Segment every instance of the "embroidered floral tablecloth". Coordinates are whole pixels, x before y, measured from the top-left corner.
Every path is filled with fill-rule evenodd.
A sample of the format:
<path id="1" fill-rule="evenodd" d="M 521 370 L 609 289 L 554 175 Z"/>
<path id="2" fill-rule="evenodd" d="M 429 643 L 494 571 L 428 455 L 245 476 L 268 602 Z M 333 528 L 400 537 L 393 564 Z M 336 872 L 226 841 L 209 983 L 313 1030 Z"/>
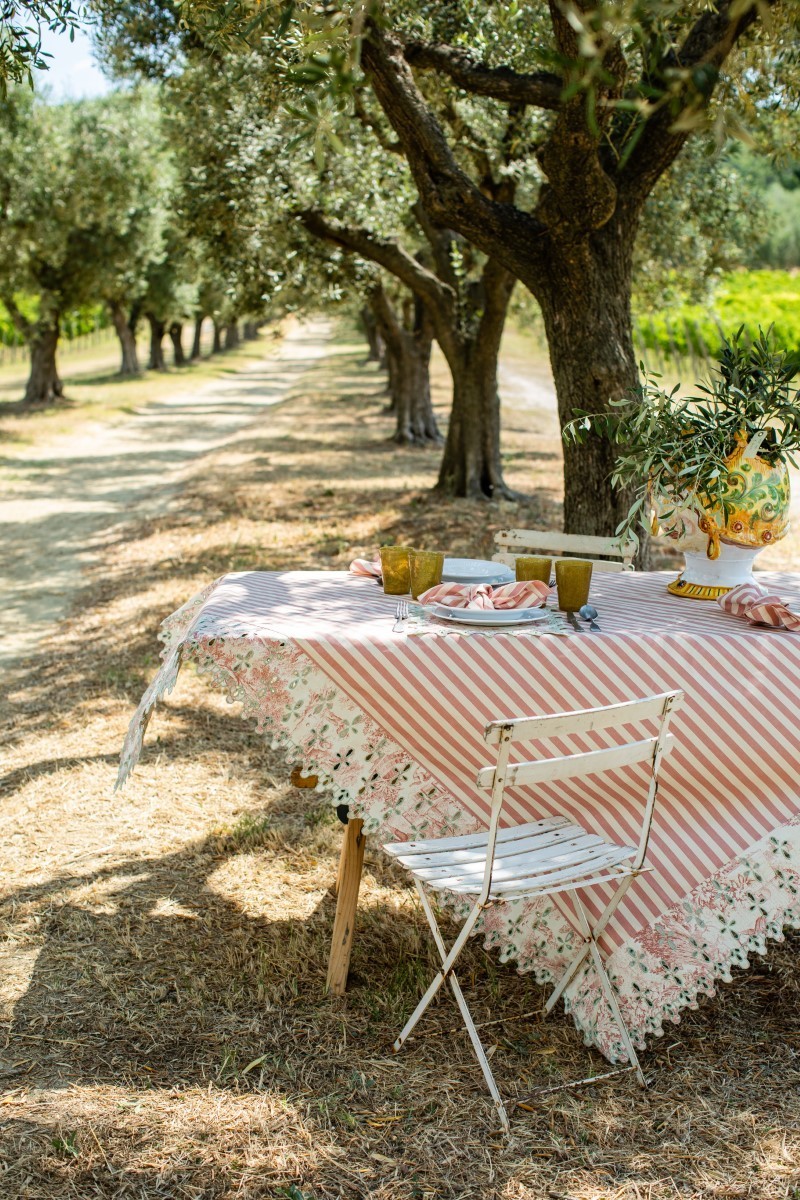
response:
<path id="1" fill-rule="evenodd" d="M 789 925 L 800 926 L 800 634 L 752 626 L 709 603 L 667 596 L 665 574 L 596 574 L 591 599 L 599 611 L 600 633 L 566 631 L 556 619 L 517 634 L 428 636 L 419 622 L 394 632 L 394 603 L 372 580 L 334 572 L 247 573 L 229 575 L 211 585 L 164 622 L 165 660 L 132 720 L 120 767 L 120 784 L 137 762 L 151 709 L 174 685 L 182 662 L 193 662 L 304 771 L 317 774 L 335 803 L 347 803 L 379 841 L 471 831 L 486 824 L 487 800 L 473 785 L 479 767 L 490 761 L 481 733 L 489 720 L 605 704 L 681 687 L 687 700 L 674 722 L 676 749 L 666 760 L 648 859 L 654 868 L 632 888 L 607 932 L 610 969 L 626 1019 L 637 1046 L 707 992 Z M 635 767 L 537 790 L 510 792 L 509 820 L 525 820 L 557 811 L 621 841 L 633 838 L 641 820 L 642 780 Z M 556 977 L 573 953 L 574 932 L 548 898 L 490 908 L 482 932 L 488 945 L 542 981 Z M 585 1039 L 616 1061 L 625 1057 L 591 968 L 570 985 L 565 1001 Z M 763 582 L 789 599 L 800 599 L 800 578 L 763 574 Z M 609 743 L 601 732 L 570 743 L 578 750 Z"/>

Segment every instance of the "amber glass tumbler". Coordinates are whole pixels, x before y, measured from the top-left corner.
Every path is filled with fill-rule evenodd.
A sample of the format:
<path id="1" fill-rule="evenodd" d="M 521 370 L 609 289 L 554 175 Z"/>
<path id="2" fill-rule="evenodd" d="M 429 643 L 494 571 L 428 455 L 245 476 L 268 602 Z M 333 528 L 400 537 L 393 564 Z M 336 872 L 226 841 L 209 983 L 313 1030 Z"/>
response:
<path id="1" fill-rule="evenodd" d="M 552 559 L 547 557 L 531 556 L 520 556 L 516 558 L 515 565 L 516 581 L 523 581 L 537 580 L 549 585 L 552 573 Z"/>
<path id="2" fill-rule="evenodd" d="M 407 595 L 410 590 L 410 567 L 409 562 L 410 550 L 409 546 L 385 546 L 380 548 L 381 569 L 384 593 L 391 595 Z"/>
<path id="3" fill-rule="evenodd" d="M 556 559 L 555 568 L 559 610 L 573 612 L 578 611 L 588 601 L 593 567 L 592 561 L 572 558 Z"/>
<path id="4" fill-rule="evenodd" d="M 412 598 L 416 599 L 423 593 L 435 585 L 441 583 L 444 559 L 444 553 L 420 551 L 412 549 L 409 554 Z"/>

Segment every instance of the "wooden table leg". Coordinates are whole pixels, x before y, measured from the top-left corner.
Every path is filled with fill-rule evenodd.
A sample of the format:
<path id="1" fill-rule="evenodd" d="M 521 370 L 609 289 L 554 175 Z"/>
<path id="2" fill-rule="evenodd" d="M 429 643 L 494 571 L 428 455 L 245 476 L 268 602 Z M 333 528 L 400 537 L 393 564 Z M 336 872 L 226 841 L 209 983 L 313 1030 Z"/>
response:
<path id="1" fill-rule="evenodd" d="M 363 821 L 359 819 L 348 820 L 342 846 L 337 883 L 337 903 L 332 936 L 326 987 L 333 995 L 343 995 L 345 991 L 352 947 L 354 926 L 365 847 L 365 836 L 362 831 Z"/>

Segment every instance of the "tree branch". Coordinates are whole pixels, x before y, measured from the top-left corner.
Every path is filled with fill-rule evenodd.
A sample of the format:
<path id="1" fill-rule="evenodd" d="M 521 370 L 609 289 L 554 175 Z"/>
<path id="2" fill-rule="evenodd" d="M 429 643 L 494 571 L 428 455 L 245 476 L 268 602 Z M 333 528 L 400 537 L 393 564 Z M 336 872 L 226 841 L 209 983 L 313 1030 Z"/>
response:
<path id="1" fill-rule="evenodd" d="M 360 92 L 356 90 L 353 96 L 354 114 L 361 124 L 372 131 L 381 147 L 388 152 L 396 154 L 402 154 L 402 145 L 397 139 L 393 141 L 388 138 L 380 121 L 367 110 Z"/>
<path id="2" fill-rule="evenodd" d="M 2 302 L 9 314 L 14 325 L 19 333 L 27 340 L 31 339 L 35 327 L 33 323 L 26 318 L 17 305 L 12 295 L 2 295 Z"/>
<path id="3" fill-rule="evenodd" d="M 545 71 L 520 74 L 507 66 L 493 67 L 475 60 L 462 50 L 445 44 L 431 44 L 408 40 L 404 46 L 404 55 L 407 62 L 414 67 L 433 70 L 446 75 L 464 91 L 509 103 L 526 104 L 545 109 L 555 110 L 561 106 L 562 80 L 557 74 Z"/>
<path id="4" fill-rule="evenodd" d="M 547 228 L 529 214 L 486 197 L 457 163 L 439 122 L 419 91 L 398 40 L 372 24 L 362 44 L 362 65 L 369 78 L 378 101 L 401 141 L 424 206 L 431 219 L 440 226 L 453 228 L 486 254 L 496 257 L 514 272 L 524 263 L 524 282 L 532 287 L 538 286 L 538 276 L 534 278 L 538 257 L 535 253 L 536 240 L 546 236 Z"/>
<path id="5" fill-rule="evenodd" d="M 350 226 L 317 210 L 305 210 L 297 215 L 307 230 L 315 236 L 333 243 L 383 267 L 407 286 L 425 302 L 442 307 L 451 305 L 453 298 L 451 289 L 444 284 L 430 271 L 409 254 L 396 240 L 380 238 L 371 231 L 362 227 Z"/>
<path id="6" fill-rule="evenodd" d="M 681 48 L 672 50 L 662 58 L 655 71 L 642 80 L 650 87 L 661 81 L 667 93 L 659 110 L 647 120 L 643 131 L 620 176 L 620 186 L 631 200 L 641 203 L 674 160 L 691 134 L 691 129 L 675 129 L 675 102 L 679 103 L 684 113 L 693 110 L 699 112 L 708 105 L 716 83 L 718 72 L 735 45 L 759 17 L 758 5 L 754 4 L 743 12 L 735 0 L 720 0 L 716 9 L 704 12 L 696 21 L 687 35 Z M 667 79 L 668 73 L 683 70 L 687 75 L 682 89 L 670 92 Z M 704 90 L 698 88 L 696 70 L 699 66 L 707 68 Z M 781 0 L 762 0 L 771 8 Z"/>

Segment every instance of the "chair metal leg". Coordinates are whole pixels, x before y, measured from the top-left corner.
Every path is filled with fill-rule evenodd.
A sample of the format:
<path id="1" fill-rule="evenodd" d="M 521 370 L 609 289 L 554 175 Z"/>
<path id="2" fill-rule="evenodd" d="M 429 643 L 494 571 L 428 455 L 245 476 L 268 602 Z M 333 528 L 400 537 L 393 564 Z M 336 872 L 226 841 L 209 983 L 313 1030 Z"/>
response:
<path id="1" fill-rule="evenodd" d="M 602 990 L 610 1008 L 627 1053 L 629 1061 L 642 1087 L 646 1087 L 646 1081 L 619 1007 L 617 997 L 606 971 L 604 962 L 596 940 L 605 928 L 634 879 L 634 876 L 628 876 L 612 895 L 594 927 L 590 922 L 585 908 L 576 890 L 570 893 L 577 929 L 584 938 L 584 945 L 559 982 L 545 1005 L 548 1013 L 573 979 L 581 963 L 590 955 L 598 975 Z M 564 907 L 560 905 L 561 911 L 568 915 Z"/>
<path id="2" fill-rule="evenodd" d="M 590 952 L 590 943 L 586 941 L 561 978 L 545 1004 L 545 1012 L 550 1012 L 574 977 Z"/>
<path id="3" fill-rule="evenodd" d="M 424 889 L 419 881 L 415 879 L 418 894 L 432 933 L 433 939 L 442 960 L 443 968 L 438 972 L 393 1046 L 395 1053 L 399 1050 L 444 982 L 448 978 L 479 1064 L 503 1129 L 508 1132 L 510 1128 L 509 1119 L 484 1050 L 466 1002 L 452 966 L 464 945 L 481 911 L 478 905 L 473 909 L 452 948 L 448 952 L 437 923 L 434 913 Z"/>
<path id="4" fill-rule="evenodd" d="M 452 968 L 480 914 L 480 910 L 477 904 L 469 915 L 450 951 L 447 951 L 439 930 L 434 913 L 419 881 L 415 880 L 418 893 L 436 945 L 442 959 L 442 968 L 436 975 L 393 1045 L 394 1052 L 398 1052 L 450 973 Z"/>
<path id="5" fill-rule="evenodd" d="M 509 1119 L 484 1050 L 456 976 L 451 973 L 450 978 L 451 987 L 469 1035 L 475 1055 L 480 1065 L 489 1091 L 492 1097 L 499 1119 L 504 1130 L 508 1132 L 510 1128 Z"/>
<path id="6" fill-rule="evenodd" d="M 639 1082 L 643 1089 L 647 1087 L 646 1081 L 619 1007 L 616 995 L 606 971 L 603 961 L 594 938 L 591 943 L 591 953 L 600 981 L 603 992 L 610 1007 L 624 1044 L 631 1065 L 635 1070 Z"/>

